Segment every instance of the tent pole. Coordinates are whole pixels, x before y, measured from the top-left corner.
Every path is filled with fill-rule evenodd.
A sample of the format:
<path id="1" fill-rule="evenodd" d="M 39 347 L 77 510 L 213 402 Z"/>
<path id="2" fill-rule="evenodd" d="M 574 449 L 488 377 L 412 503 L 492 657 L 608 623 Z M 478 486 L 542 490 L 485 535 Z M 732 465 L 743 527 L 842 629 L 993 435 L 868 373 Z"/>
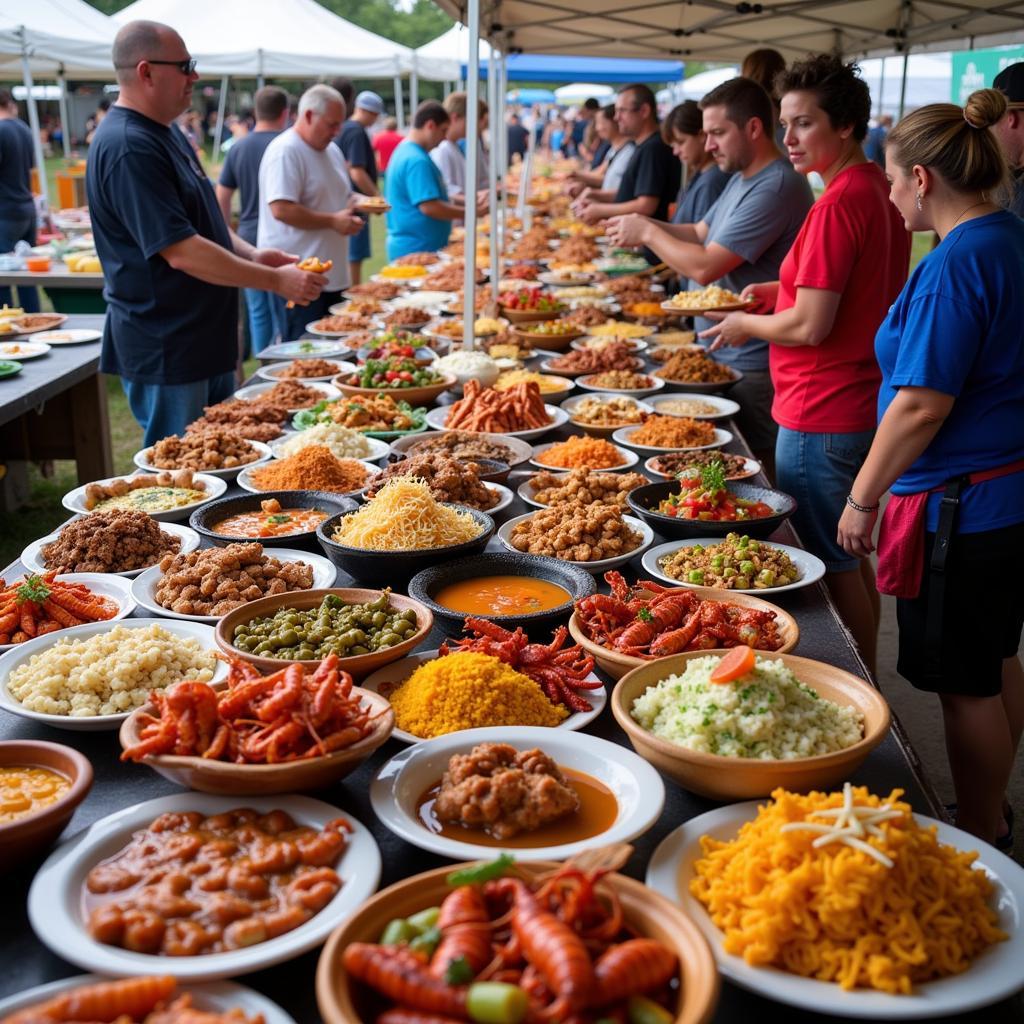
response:
<path id="1" fill-rule="evenodd" d="M 507 59 L 503 52 L 499 59 L 498 107 L 500 115 L 497 120 L 498 166 L 499 180 L 502 184 L 499 219 L 500 240 L 499 255 L 499 276 L 502 271 L 502 256 L 507 235 L 508 208 L 506 183 L 508 163 L 507 100 L 506 101 L 507 83 Z"/>
<path id="2" fill-rule="evenodd" d="M 69 159 L 71 150 L 70 131 L 67 104 L 67 85 L 63 65 L 61 65 L 57 77 L 57 83 L 60 90 L 59 101 L 59 106 L 62 130 L 62 146 L 65 159 Z"/>
<path id="3" fill-rule="evenodd" d="M 884 111 L 884 105 L 885 63 L 886 59 L 883 55 L 881 59 L 878 104 L 876 117 L 880 117 Z"/>
<path id="4" fill-rule="evenodd" d="M 498 138 L 504 126 L 499 119 L 500 113 L 497 92 L 500 77 L 495 73 L 497 52 L 492 43 L 489 54 L 489 73 L 487 83 L 490 132 L 490 144 L 488 150 L 488 175 L 489 197 L 488 203 L 490 228 L 490 277 L 493 292 L 500 278 L 500 263 L 501 241 L 499 229 L 498 202 L 497 186 L 499 150 Z"/>
<path id="5" fill-rule="evenodd" d="M 396 74 L 394 78 L 395 104 L 396 116 L 399 131 L 405 131 L 405 119 L 403 105 L 403 100 L 402 81 L 401 76 Z"/>
<path id="6" fill-rule="evenodd" d="M 257 50 L 257 89 L 261 89 L 265 86 L 264 67 L 264 52 L 262 48 Z"/>
<path id="7" fill-rule="evenodd" d="M 904 52 L 898 114 L 898 119 L 902 119 L 904 115 L 907 82 L 908 74 L 909 48 Z"/>
<path id="8" fill-rule="evenodd" d="M 215 126 L 215 136 L 213 150 L 213 163 L 216 164 L 220 156 L 222 135 L 224 123 L 229 81 L 229 75 L 222 76 L 218 105 L 217 116 Z"/>
<path id="9" fill-rule="evenodd" d="M 419 81 L 417 72 L 415 68 L 410 72 L 409 87 L 409 100 L 410 114 L 414 113 L 419 103 L 418 89 Z"/>
<path id="10" fill-rule="evenodd" d="M 29 59 L 25 29 L 23 25 L 19 30 L 22 38 L 21 58 L 22 62 L 23 80 L 27 93 L 26 102 L 33 139 L 33 147 L 38 174 L 39 187 L 45 210 L 49 211 L 49 201 L 47 177 L 44 155 L 42 147 L 38 111 L 33 89 L 34 84 Z"/>
<path id="11" fill-rule="evenodd" d="M 476 310 L 475 306 L 476 266 L 477 255 L 476 236 L 477 219 L 475 197 L 478 172 L 477 167 L 479 151 L 479 59 L 480 21 L 480 0 L 468 0 L 469 56 L 467 70 L 466 188 L 464 194 L 466 198 L 465 213 L 463 335 L 463 349 L 472 351 L 474 347 Z"/>

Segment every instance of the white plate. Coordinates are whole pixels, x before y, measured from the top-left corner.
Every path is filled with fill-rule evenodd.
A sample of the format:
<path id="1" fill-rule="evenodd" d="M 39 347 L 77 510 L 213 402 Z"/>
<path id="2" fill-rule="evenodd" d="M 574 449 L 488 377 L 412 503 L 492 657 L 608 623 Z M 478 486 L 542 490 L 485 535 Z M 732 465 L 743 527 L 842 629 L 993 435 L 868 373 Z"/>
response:
<path id="1" fill-rule="evenodd" d="M 629 469 L 637 464 L 639 457 L 636 453 L 625 448 L 620 445 L 613 445 L 623 458 L 623 463 L 617 466 L 608 468 L 588 467 L 594 472 L 620 472 Z M 542 470 L 558 472 L 569 472 L 568 468 L 546 464 L 540 461 L 542 455 L 555 445 L 564 442 L 552 442 L 536 446 L 530 464 Z"/>
<path id="2" fill-rule="evenodd" d="M 43 652 L 61 641 L 82 640 L 107 632 L 120 625 L 134 629 L 157 625 L 173 635 L 196 640 L 202 647 L 211 652 L 217 651 L 214 631 L 210 626 L 198 623 L 151 618 L 134 618 L 129 621 L 106 621 L 82 625 L 35 638 L 22 644 L 0 656 L 0 707 L 14 714 L 60 729 L 90 732 L 116 730 L 134 709 L 124 713 L 86 717 L 76 717 L 43 713 L 28 710 L 10 694 L 7 684 L 10 674 L 35 655 Z M 227 664 L 217 659 L 211 683 L 227 677 Z"/>
<path id="3" fill-rule="evenodd" d="M 530 440 L 541 436 L 549 431 L 561 426 L 569 420 L 569 414 L 559 407 L 545 404 L 545 408 L 551 418 L 551 422 L 546 426 L 528 430 L 516 431 L 503 431 L 504 435 L 526 440 Z M 427 426 L 435 430 L 446 430 L 445 422 L 450 412 L 451 406 L 440 406 L 427 411 L 425 419 Z"/>
<path id="4" fill-rule="evenodd" d="M 68 315 L 52 313 L 24 313 L 19 316 L 8 318 L 6 322 L 19 335 L 52 335 L 42 339 L 45 343 L 56 344 L 68 344 L 97 340 L 102 336 L 102 332 L 91 329 L 80 329 L 76 331 L 62 329 L 68 318 Z M 47 328 L 24 326 L 20 321 L 30 316 L 38 316 L 57 317 L 57 321 Z M 84 334 L 92 337 L 75 337 Z"/>
<path id="5" fill-rule="evenodd" d="M 285 360 L 316 357 L 329 358 L 350 354 L 347 347 L 337 342 L 311 338 L 304 339 L 271 345 L 257 353 L 257 358 L 264 361 L 277 360 Z"/>
<path id="6" fill-rule="evenodd" d="M 273 383 L 252 384 L 235 391 L 233 397 L 240 400 L 250 400 L 255 399 L 271 390 L 281 381 Z M 306 380 L 300 383 L 321 393 L 323 399 L 332 400 L 342 397 L 338 388 L 328 383 L 315 382 Z M 298 409 L 288 409 L 290 413 L 298 412 Z"/>
<path id="7" fill-rule="evenodd" d="M 257 488 L 251 478 L 250 470 L 246 468 L 241 471 L 236 480 L 237 485 L 243 490 L 251 493 L 258 494 L 266 493 L 265 489 Z M 380 472 L 380 466 L 367 460 L 353 460 L 360 462 L 371 474 L 375 475 Z M 366 486 L 365 482 L 362 486 L 344 494 L 338 492 L 337 497 L 357 495 Z M 325 494 L 336 492 L 320 492 Z"/>
<path id="8" fill-rule="evenodd" d="M 744 458 L 745 470 L 745 475 L 738 477 L 731 477 L 727 476 L 726 480 L 736 481 L 748 479 L 761 471 L 761 465 L 759 461 L 749 458 Z M 659 479 L 673 479 L 675 478 L 655 469 L 653 464 L 661 455 L 654 455 L 645 460 L 644 465 L 644 469 Z"/>
<path id="9" fill-rule="evenodd" d="M 386 442 L 370 437 L 364 438 L 369 446 L 369 453 L 361 457 L 352 457 L 368 463 L 374 463 L 387 456 L 390 450 L 390 445 Z M 270 442 L 269 446 L 273 457 L 279 459 L 288 457 L 280 452 L 284 444 L 297 435 L 298 431 L 289 431 L 285 435 Z M 374 466 L 375 470 L 379 468 Z"/>
<path id="10" fill-rule="evenodd" d="M 247 468 L 267 462 L 272 458 L 272 452 L 268 445 L 262 442 L 254 441 L 247 442 L 258 452 L 258 459 L 241 466 L 224 469 L 206 469 L 202 471 L 206 475 L 220 478 L 229 482 L 235 479 L 243 468 Z M 150 464 L 147 460 L 153 448 L 149 447 L 139 451 L 133 458 L 134 464 L 146 472 L 159 473 L 161 469 Z"/>
<path id="11" fill-rule="evenodd" d="M 583 562 L 561 559 L 559 560 L 595 575 L 600 576 L 607 571 L 621 567 L 647 550 L 654 541 L 654 530 L 640 519 L 625 514 L 622 521 L 641 536 L 641 544 L 627 553 L 616 557 L 589 562 Z M 531 517 L 537 513 L 532 511 L 523 515 L 510 519 L 498 529 L 496 535 L 500 543 L 509 551 L 519 554 L 528 554 L 528 552 L 521 552 L 510 543 L 511 532 L 517 524 Z"/>
<path id="12" fill-rule="evenodd" d="M 148 513 L 156 522 L 169 522 L 186 520 L 194 510 L 202 505 L 223 495 L 228 484 L 222 479 L 201 473 L 195 473 L 193 479 L 205 485 L 205 495 L 202 499 L 177 508 L 160 512 Z M 62 500 L 63 507 L 79 515 L 85 515 L 91 513 L 84 505 L 86 485 L 82 485 L 67 493 Z M 93 482 L 104 485 L 127 478 L 122 476 Z"/>
<path id="13" fill-rule="evenodd" d="M 599 374 L 584 374 L 576 377 L 576 385 L 584 390 L 596 393 L 603 393 L 635 398 L 650 396 L 665 387 L 665 381 L 650 374 L 646 374 L 653 382 L 650 386 L 642 388 L 625 389 L 619 388 L 611 388 L 594 384 L 589 379 Z"/>
<path id="14" fill-rule="evenodd" d="M 765 544 L 788 555 L 800 573 L 800 579 L 796 582 L 782 587 L 737 589 L 717 588 L 725 595 L 732 593 L 756 595 L 765 598 L 773 594 L 799 589 L 813 584 L 823 577 L 826 570 L 824 562 L 804 550 L 778 543 L 759 540 L 760 544 Z M 724 537 L 701 537 L 671 541 L 651 548 L 643 555 L 642 564 L 645 570 L 653 576 L 673 586 L 692 588 L 705 585 L 692 584 L 667 576 L 660 566 L 659 562 L 682 548 L 700 545 L 707 547 L 724 542 Z"/>
<path id="15" fill-rule="evenodd" d="M 594 343 L 599 342 L 603 342 L 607 345 L 607 339 L 591 336 L 587 336 L 575 340 L 570 343 L 570 349 L 581 350 L 599 349 L 601 346 Z M 634 355 L 638 355 L 647 350 L 649 346 L 647 341 L 643 339 L 625 339 Z"/>
<path id="16" fill-rule="evenodd" d="M 399 837 L 420 848 L 455 860 L 493 859 L 501 847 L 477 845 L 468 836 L 465 842 L 434 834 L 421 823 L 416 808 L 425 787 L 441 777 L 452 754 L 466 754 L 478 743 L 490 742 L 507 743 L 522 751 L 540 747 L 560 765 L 590 775 L 613 791 L 618 804 L 618 816 L 607 830 L 586 840 L 546 847 L 510 847 L 519 861 L 565 859 L 595 846 L 629 841 L 646 832 L 660 816 L 664 803 L 665 787 L 658 772 L 634 752 L 616 743 L 585 734 L 568 735 L 555 730 L 533 727 L 502 727 L 467 730 L 421 742 L 398 753 L 382 767 L 370 788 L 371 805 L 381 822 Z"/>
<path id="17" fill-rule="evenodd" d="M 585 271 L 573 272 L 548 271 L 539 274 L 537 280 L 551 287 L 566 287 L 589 286 L 595 278 L 595 272 L 589 272 Z"/>
<path id="18" fill-rule="evenodd" d="M 378 273 L 370 276 L 370 281 L 374 283 L 386 283 L 394 285 L 400 288 L 420 288 L 430 274 L 426 273 L 421 276 L 406 278 L 395 278 L 383 275 Z"/>
<path id="19" fill-rule="evenodd" d="M 690 400 L 713 406 L 717 409 L 712 413 L 693 414 L 690 418 L 705 420 L 711 420 L 728 418 L 736 415 L 740 409 L 739 403 L 727 398 L 712 395 L 679 392 L 671 394 L 655 396 L 649 399 L 649 403 L 657 414 L 664 415 L 683 416 L 688 414 L 672 413 L 660 407 L 679 400 Z"/>
<path id="20" fill-rule="evenodd" d="M 176 612 L 157 603 L 154 592 L 162 575 L 159 565 L 146 570 L 131 583 L 131 594 L 137 604 L 151 614 L 155 616 L 208 624 L 216 624 L 223 616 L 188 615 Z M 278 548 L 265 548 L 265 554 L 285 562 L 303 562 L 313 567 L 313 580 L 311 589 L 319 590 L 333 587 L 337 576 L 336 567 L 326 557 L 303 551 Z"/>
<path id="21" fill-rule="evenodd" d="M 46 572 L 47 568 L 42 559 L 42 548 L 58 538 L 59 530 L 29 544 L 21 554 L 21 562 L 30 572 L 41 573 Z M 181 537 L 181 544 L 177 553 L 187 553 L 199 547 L 200 536 L 190 528 L 174 523 L 160 523 L 161 532 Z M 110 575 L 132 579 L 149 567 L 102 575 Z"/>
<path id="22" fill-rule="evenodd" d="M 127 580 L 115 575 L 95 573 L 69 573 L 56 576 L 55 580 L 70 583 L 80 583 L 88 586 L 93 593 L 117 602 L 118 610 L 112 618 L 102 621 L 111 622 L 127 618 L 136 609 L 136 603 L 131 594 L 130 584 Z M 22 646 L 20 644 L 0 644 L 0 653 Z M 63 629 L 54 632 L 61 633 L 67 632 Z"/>
<path id="23" fill-rule="evenodd" d="M 412 294 L 397 297 L 386 301 L 386 305 L 393 310 L 408 308 L 431 310 L 438 310 L 443 306 L 456 300 L 456 293 L 436 290 L 421 289 L 417 292 Z"/>
<path id="24" fill-rule="evenodd" d="M 1011 938 L 990 947 L 963 973 L 919 985 L 910 995 L 892 995 L 867 988 L 844 992 L 838 984 L 803 977 L 773 968 L 748 965 L 742 958 L 724 952 L 722 935 L 701 904 L 680 881 L 691 876 L 693 863 L 702 856 L 699 837 L 706 834 L 725 842 L 734 838 L 742 824 L 756 817 L 757 801 L 728 805 L 693 818 L 669 834 L 655 850 L 647 870 L 645 884 L 684 909 L 708 940 L 722 974 L 737 985 L 777 1001 L 827 1015 L 885 1021 L 942 1018 L 994 1003 L 1018 991 L 1024 984 L 1024 921 L 1024 870 L 1011 859 L 975 837 L 945 823 L 918 814 L 914 817 L 921 826 L 937 826 L 938 840 L 964 851 L 981 851 L 975 866 L 986 872 L 995 887 L 993 902 L 999 916 L 999 925 Z"/>
<path id="25" fill-rule="evenodd" d="M 0 343 L 0 358 L 11 359 L 22 361 L 42 356 L 50 351 L 50 345 L 34 341 L 13 341 Z"/>
<path id="26" fill-rule="evenodd" d="M 381 869 L 380 851 L 367 828 L 350 815 L 329 804 L 303 796 L 229 797 L 198 793 L 182 793 L 135 804 L 102 819 L 55 850 L 38 870 L 29 892 L 28 913 L 33 928 L 40 940 L 58 955 L 83 968 L 110 975 L 137 976 L 172 970 L 177 979 L 188 981 L 212 980 L 244 974 L 292 959 L 322 943 L 331 931 L 376 891 Z M 244 806 L 262 813 L 285 808 L 299 824 L 320 827 L 341 816 L 352 825 L 347 848 L 335 868 L 344 883 L 331 902 L 301 926 L 273 939 L 237 950 L 198 956 L 164 957 L 137 953 L 96 942 L 87 932 L 79 902 L 88 870 L 123 847 L 135 831 L 146 826 L 163 813 L 193 811 L 209 816 Z"/>
<path id="27" fill-rule="evenodd" d="M 708 444 L 689 447 L 665 447 L 636 444 L 629 439 L 632 434 L 641 427 L 631 426 L 618 429 L 612 435 L 612 439 L 620 445 L 624 445 L 642 454 L 661 454 L 685 451 L 697 451 L 720 448 L 734 439 L 732 433 L 721 428 L 714 428 L 714 441 Z"/>
<path id="28" fill-rule="evenodd" d="M 226 1013 L 232 1009 L 239 1009 L 251 1017 L 261 1013 L 266 1024 L 295 1024 L 294 1019 L 267 997 L 252 989 L 227 981 L 203 984 L 179 986 L 175 991 L 175 997 L 187 992 L 193 996 L 193 1008 L 209 1012 Z M 0 1018 L 17 1011 L 45 1001 L 76 987 L 110 981 L 111 979 L 96 975 L 79 975 L 52 982 L 24 991 L 0 1001 Z"/>
<path id="29" fill-rule="evenodd" d="M 438 651 L 433 649 L 409 656 L 379 669 L 358 684 L 363 688 L 379 694 L 381 685 L 400 683 L 409 677 L 420 665 L 437 657 Z M 597 689 L 576 691 L 591 704 L 591 711 L 572 713 L 555 728 L 571 731 L 581 730 L 598 716 L 604 708 L 607 701 L 607 695 L 603 686 Z M 392 733 L 392 738 L 411 744 L 423 743 L 423 739 L 396 727 Z M 593 672 L 585 678 L 591 681 L 599 679 Z M 457 735 L 465 735 L 467 731 L 463 731 Z"/>
<path id="30" fill-rule="evenodd" d="M 305 384 L 311 384 L 315 382 L 328 383 L 338 374 L 355 372 L 357 368 L 355 364 L 347 361 L 332 360 L 337 368 L 334 372 L 326 376 L 295 378 L 283 378 L 281 373 L 285 367 L 285 362 L 279 362 L 260 367 L 256 372 L 256 376 L 264 380 L 280 383 L 284 379 L 294 379 Z"/>
<path id="31" fill-rule="evenodd" d="M 45 331 L 37 332 L 32 335 L 33 340 L 53 346 L 76 344 L 101 340 L 103 332 L 93 329 L 51 329 Z"/>
<path id="32" fill-rule="evenodd" d="M 571 421 L 583 429 L 591 425 L 579 423 L 572 419 L 572 415 L 577 406 L 585 400 L 607 402 L 619 395 L 609 393 L 594 392 L 587 394 L 574 396 L 563 401 L 560 407 L 569 412 Z M 649 414 L 653 413 L 653 407 L 649 402 L 629 396 L 631 399 L 641 412 Z"/>

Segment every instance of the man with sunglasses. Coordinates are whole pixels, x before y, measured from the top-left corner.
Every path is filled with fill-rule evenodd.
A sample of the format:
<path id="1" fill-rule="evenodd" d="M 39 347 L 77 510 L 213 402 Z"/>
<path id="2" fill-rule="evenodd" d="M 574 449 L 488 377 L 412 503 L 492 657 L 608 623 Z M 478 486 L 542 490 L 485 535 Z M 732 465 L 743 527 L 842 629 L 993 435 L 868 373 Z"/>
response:
<path id="1" fill-rule="evenodd" d="M 1006 67 L 993 79 L 993 87 L 1003 92 L 1007 98 L 1007 110 L 999 121 L 991 128 L 1001 147 L 1011 170 L 1011 175 L 1005 198 L 1006 206 L 1019 217 L 1024 218 L 1024 63 L 1019 62 Z"/>
<path id="2" fill-rule="evenodd" d="M 179 433 L 208 406 L 228 398 L 234 389 L 238 352 L 238 287 L 267 290 L 299 303 L 317 299 L 327 279 L 296 268 L 298 256 L 272 249 L 257 249 L 230 231 L 219 209 L 213 186 L 174 121 L 190 104 L 197 73 L 182 39 L 172 28 L 155 22 L 135 21 L 124 26 L 115 37 L 112 56 L 120 88 L 119 97 L 95 133 L 87 167 L 87 191 L 96 249 L 104 268 L 107 311 L 100 365 L 102 372 L 120 375 L 133 414 L 143 428 L 145 445 L 170 434 Z"/>

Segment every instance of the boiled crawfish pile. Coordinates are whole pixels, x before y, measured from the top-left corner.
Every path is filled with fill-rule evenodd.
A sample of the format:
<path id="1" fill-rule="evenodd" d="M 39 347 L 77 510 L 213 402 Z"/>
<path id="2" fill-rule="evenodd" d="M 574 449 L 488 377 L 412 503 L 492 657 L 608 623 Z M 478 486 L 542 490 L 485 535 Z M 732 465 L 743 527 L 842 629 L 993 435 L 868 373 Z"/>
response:
<path id="1" fill-rule="evenodd" d="M 776 651 L 783 645 L 774 613 L 713 600 L 701 599 L 692 590 L 664 587 L 652 581 L 641 580 L 631 588 L 619 572 L 609 571 L 604 576 L 612 591 L 611 595 L 595 594 L 577 602 L 576 613 L 586 635 L 596 643 L 621 653 L 647 659 L 659 658 L 686 651 L 718 649 L 746 645 L 757 650 Z"/>
<path id="2" fill-rule="evenodd" d="M 338 656 L 333 653 L 309 676 L 299 664 L 292 664 L 265 678 L 249 663 L 232 658 L 227 689 L 218 691 L 205 682 L 183 681 L 151 695 L 159 714 L 144 715 L 139 744 L 125 749 L 120 759 L 138 761 L 149 755 L 198 756 L 213 760 L 267 764 L 325 755 L 351 746 L 373 731 L 375 715 L 352 694 L 352 677 L 338 667 Z"/>
<path id="3" fill-rule="evenodd" d="M 556 628 L 551 644 L 531 644 L 521 627 L 510 632 L 485 619 L 470 617 L 465 619 L 464 630 L 475 635 L 451 642 L 445 641 L 439 651 L 440 656 L 463 651 L 486 654 L 497 658 L 538 683 L 552 703 L 565 705 L 571 712 L 589 712 L 592 706 L 576 690 L 601 688 L 603 684 L 596 680 L 586 680 L 594 666 L 594 659 L 578 645 L 563 649 L 568 637 L 568 630 L 563 626 Z"/>

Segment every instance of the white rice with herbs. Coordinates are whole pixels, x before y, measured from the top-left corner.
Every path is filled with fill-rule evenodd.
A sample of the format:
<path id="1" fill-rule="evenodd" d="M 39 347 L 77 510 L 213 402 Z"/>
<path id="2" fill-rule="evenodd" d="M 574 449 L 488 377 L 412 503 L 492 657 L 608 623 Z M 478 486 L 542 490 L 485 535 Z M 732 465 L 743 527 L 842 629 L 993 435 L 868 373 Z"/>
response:
<path id="1" fill-rule="evenodd" d="M 710 682 L 710 675 L 721 658 L 711 655 L 691 660 L 683 673 L 670 675 L 635 699 L 631 712 L 633 719 L 654 735 L 695 751 L 726 757 L 786 760 L 822 755 L 847 748 L 862 740 L 864 716 L 855 708 L 842 706 L 819 696 L 815 690 L 799 681 L 781 660 L 757 658 L 754 670 L 734 682 L 719 684 Z"/>

